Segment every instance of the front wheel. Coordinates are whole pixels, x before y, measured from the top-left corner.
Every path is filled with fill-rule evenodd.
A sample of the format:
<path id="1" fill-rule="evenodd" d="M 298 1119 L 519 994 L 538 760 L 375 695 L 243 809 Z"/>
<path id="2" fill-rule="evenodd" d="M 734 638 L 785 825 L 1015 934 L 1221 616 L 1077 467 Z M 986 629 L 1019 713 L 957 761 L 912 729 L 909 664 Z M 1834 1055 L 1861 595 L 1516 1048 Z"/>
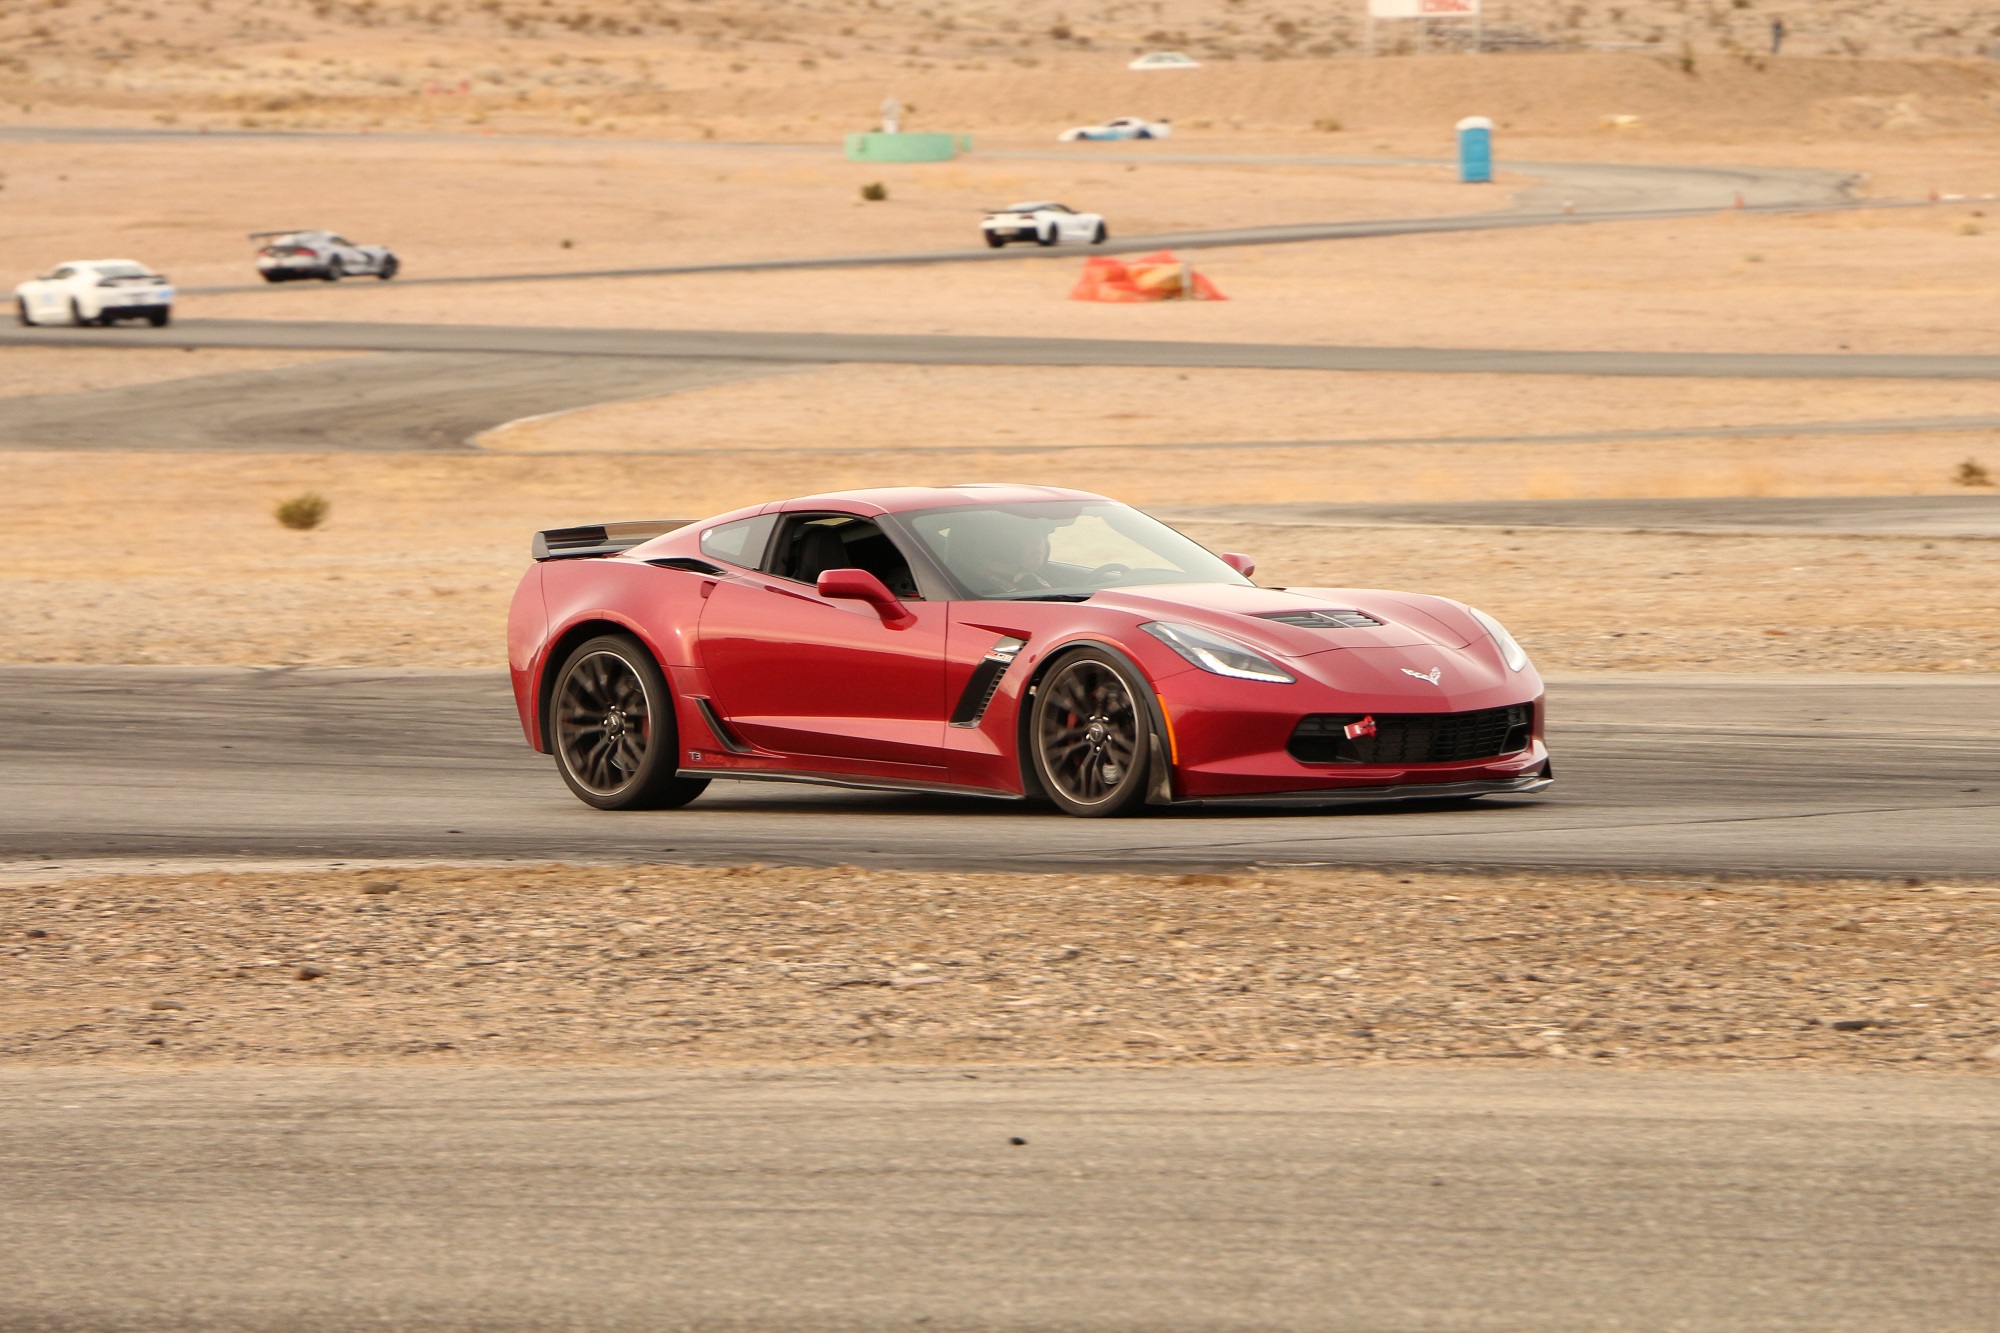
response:
<path id="1" fill-rule="evenodd" d="M 664 676 L 652 656 L 634 637 L 615 633 L 588 640 L 573 651 L 561 667 L 550 698 L 550 740 L 563 780 L 581 800 L 597 808 L 610 810 L 677 808 L 695 799 L 708 785 L 708 780 L 677 777 L 679 750 L 672 700 Z"/>
<path id="2" fill-rule="evenodd" d="M 1059 239 L 1059 231 L 1052 225 L 1046 232 L 1037 234 L 1037 243 L 1042 246 L 1049 247 L 1056 245 Z"/>
<path id="3" fill-rule="evenodd" d="M 330 282 L 337 282 L 341 280 L 345 272 L 343 263 L 337 256 L 330 259 L 324 271 L 324 280 Z"/>
<path id="4" fill-rule="evenodd" d="M 78 301 L 73 297 L 69 305 L 73 324 L 78 327 L 86 327 L 101 321 L 97 319 L 86 318 Z"/>
<path id="5" fill-rule="evenodd" d="M 17 298 L 16 305 L 17 322 L 22 326 L 33 327 L 35 323 L 25 298 Z"/>
<path id="6" fill-rule="evenodd" d="M 1059 659 L 1037 686 L 1028 737 L 1037 778 L 1047 796 L 1066 813 L 1087 818 L 1132 814 L 1143 808 L 1152 753 L 1150 719 L 1142 700 L 1144 687 L 1117 658 L 1098 648 L 1081 648 Z"/>
<path id="7" fill-rule="evenodd" d="M 1097 226 L 1093 235 L 1092 244 L 1101 245 L 1109 239 L 1108 227 L 1101 221 Z"/>
<path id="8" fill-rule="evenodd" d="M 384 258 L 378 270 L 377 276 L 381 280 L 386 281 L 394 278 L 398 272 L 400 267 L 398 259 L 391 255 Z"/>

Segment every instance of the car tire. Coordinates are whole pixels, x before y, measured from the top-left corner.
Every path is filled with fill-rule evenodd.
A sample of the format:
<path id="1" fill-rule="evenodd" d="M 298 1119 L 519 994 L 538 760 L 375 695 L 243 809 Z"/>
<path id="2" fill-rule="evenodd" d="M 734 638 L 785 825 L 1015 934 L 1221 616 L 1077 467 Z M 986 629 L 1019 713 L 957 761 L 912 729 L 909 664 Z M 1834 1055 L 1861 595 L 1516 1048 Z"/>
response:
<path id="1" fill-rule="evenodd" d="M 1144 810 L 1153 755 L 1153 727 L 1146 686 L 1130 665 L 1108 650 L 1086 646 L 1061 655 L 1038 680 L 1026 738 L 1035 777 L 1045 796 L 1066 814 L 1083 817 L 1107 817 L 1134 814 Z"/>
<path id="2" fill-rule="evenodd" d="M 330 258 L 323 274 L 324 280 L 330 282 L 337 282 L 341 280 L 345 272 L 343 263 L 338 256 Z"/>
<path id="3" fill-rule="evenodd" d="M 35 323 L 25 299 L 17 297 L 16 308 L 17 322 L 23 327 L 34 327 Z"/>
<path id="4" fill-rule="evenodd" d="M 1059 231 L 1053 224 L 1046 233 L 1037 233 L 1037 244 L 1044 247 L 1051 247 L 1057 245 L 1059 238 Z"/>
<path id="5" fill-rule="evenodd" d="M 1004 237 L 991 233 L 987 233 L 985 237 L 986 243 L 989 247 L 997 249 L 1004 247 L 1007 242 Z"/>
<path id="6" fill-rule="evenodd" d="M 73 324 L 78 327 L 88 327 L 105 321 L 102 316 L 95 319 L 86 318 L 78 301 L 73 297 L 69 305 Z"/>
<path id="7" fill-rule="evenodd" d="M 578 644 L 561 665 L 549 697 L 548 736 L 560 773 L 574 794 L 588 805 L 607 810 L 679 808 L 698 797 L 709 780 L 678 777 L 679 746 L 673 703 L 665 677 L 650 652 L 630 634 L 608 634 Z"/>
<path id="8" fill-rule="evenodd" d="M 1108 227 L 1100 221 L 1092 238 L 1092 245 L 1103 245 L 1109 238 Z"/>
<path id="9" fill-rule="evenodd" d="M 386 281 L 394 278 L 398 272 L 400 267 L 398 259 L 392 254 L 384 258 L 377 273 L 378 279 Z"/>
<path id="10" fill-rule="evenodd" d="M 153 328 L 165 328 L 171 323 L 171 307 L 163 307 L 150 310 L 146 312 L 146 319 Z"/>
<path id="11" fill-rule="evenodd" d="M 272 271 L 261 274 L 267 282 L 274 284 L 284 281 L 287 275 L 281 272 Z"/>

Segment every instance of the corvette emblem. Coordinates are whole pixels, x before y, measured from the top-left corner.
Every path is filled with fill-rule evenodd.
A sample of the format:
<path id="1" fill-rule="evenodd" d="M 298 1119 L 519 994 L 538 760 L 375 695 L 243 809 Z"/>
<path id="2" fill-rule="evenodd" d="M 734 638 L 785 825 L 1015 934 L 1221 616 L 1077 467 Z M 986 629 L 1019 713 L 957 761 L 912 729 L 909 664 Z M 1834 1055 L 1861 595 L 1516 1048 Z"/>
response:
<path id="1" fill-rule="evenodd" d="M 1427 673 L 1419 672 L 1409 668 L 1402 668 L 1403 673 L 1417 679 L 1424 680 L 1434 685 L 1440 685 L 1441 668 L 1434 667 Z"/>

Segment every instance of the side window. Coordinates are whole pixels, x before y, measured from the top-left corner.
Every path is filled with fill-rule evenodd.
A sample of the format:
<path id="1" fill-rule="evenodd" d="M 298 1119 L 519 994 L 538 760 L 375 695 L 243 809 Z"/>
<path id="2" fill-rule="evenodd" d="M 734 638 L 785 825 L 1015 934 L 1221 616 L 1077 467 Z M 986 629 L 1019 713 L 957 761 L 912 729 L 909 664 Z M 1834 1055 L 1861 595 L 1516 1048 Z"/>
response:
<path id="1" fill-rule="evenodd" d="M 64 266 L 57 269 L 48 275 L 48 280 L 65 280 L 75 275 L 74 267 Z"/>
<path id="2" fill-rule="evenodd" d="M 812 585 L 826 569 L 859 568 L 874 574 L 898 597 L 914 600 L 921 594 L 906 558 L 875 521 L 849 515 L 789 515 L 774 549 L 770 572 L 781 577 Z"/>
<path id="3" fill-rule="evenodd" d="M 756 568 L 762 559 L 769 535 L 777 519 L 777 515 L 760 515 L 723 524 L 708 529 L 701 534 L 700 549 L 706 556 L 745 568 Z"/>

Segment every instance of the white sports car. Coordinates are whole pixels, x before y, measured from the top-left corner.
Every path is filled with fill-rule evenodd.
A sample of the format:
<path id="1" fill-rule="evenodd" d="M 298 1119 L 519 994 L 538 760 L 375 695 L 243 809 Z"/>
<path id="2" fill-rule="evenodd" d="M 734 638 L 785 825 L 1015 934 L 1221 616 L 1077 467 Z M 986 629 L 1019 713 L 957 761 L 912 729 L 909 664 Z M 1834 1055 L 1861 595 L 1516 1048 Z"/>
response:
<path id="1" fill-rule="evenodd" d="M 1200 68 L 1200 63 L 1180 52 L 1165 51 L 1145 54 L 1128 63 L 1128 69 L 1138 71 L 1185 69 Z"/>
<path id="2" fill-rule="evenodd" d="M 18 321 L 24 325 L 71 324 L 81 326 L 107 324 L 126 319 L 144 319 L 157 328 L 170 323 L 174 291 L 167 278 L 130 259 L 64 262 L 40 277 L 21 284 L 15 289 Z"/>
<path id="3" fill-rule="evenodd" d="M 257 254 L 256 265 L 263 278 L 272 283 L 298 278 L 312 278 L 338 282 L 343 276 L 374 276 L 385 281 L 395 276 L 400 267 L 398 258 L 388 247 L 356 244 L 326 229 L 252 233 L 248 239 L 264 242 Z"/>
<path id="4" fill-rule="evenodd" d="M 1076 212 L 1060 202 L 1022 202 L 986 214 L 981 225 L 988 246 L 999 249 L 1010 241 L 1033 241 L 1043 246 L 1053 246 L 1066 243 L 1100 244 L 1109 238 L 1108 228 L 1101 214 Z"/>
<path id="5" fill-rule="evenodd" d="M 1117 117 L 1098 125 L 1073 128 L 1059 134 L 1058 140 L 1064 142 L 1163 139 L 1171 136 L 1171 122 L 1166 119 L 1151 121 L 1136 117 Z"/>

